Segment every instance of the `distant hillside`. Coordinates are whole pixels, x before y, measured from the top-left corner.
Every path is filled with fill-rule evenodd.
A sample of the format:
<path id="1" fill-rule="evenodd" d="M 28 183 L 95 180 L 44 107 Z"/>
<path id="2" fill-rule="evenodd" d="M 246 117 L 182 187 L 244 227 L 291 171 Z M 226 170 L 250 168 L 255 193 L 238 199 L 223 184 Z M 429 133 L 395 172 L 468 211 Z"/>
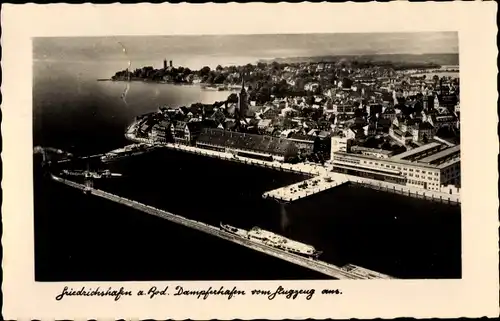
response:
<path id="1" fill-rule="evenodd" d="M 380 54 L 358 55 L 350 55 L 303 57 L 277 58 L 276 59 L 260 60 L 260 62 L 270 63 L 274 61 L 280 63 L 296 63 L 309 62 L 313 63 L 318 62 L 352 62 L 356 61 L 359 63 L 369 63 L 371 62 L 376 64 L 385 63 L 398 64 L 396 65 L 405 64 L 422 64 L 445 65 L 459 65 L 459 57 L 458 53 L 450 53 L 448 54 Z"/>

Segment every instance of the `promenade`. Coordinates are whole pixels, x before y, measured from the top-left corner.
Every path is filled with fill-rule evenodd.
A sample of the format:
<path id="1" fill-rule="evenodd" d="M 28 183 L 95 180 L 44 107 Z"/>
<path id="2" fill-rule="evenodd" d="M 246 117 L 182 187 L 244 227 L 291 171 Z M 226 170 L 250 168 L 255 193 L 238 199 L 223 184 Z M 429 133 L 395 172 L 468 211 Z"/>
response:
<path id="1" fill-rule="evenodd" d="M 393 193 L 405 196 L 432 201 L 454 205 L 461 205 L 461 200 L 460 195 L 454 194 L 449 194 L 437 191 L 433 191 L 414 187 L 386 182 L 365 178 L 354 176 L 349 176 L 349 181 L 354 184 L 356 184 L 373 189 L 378 190 L 385 192 Z"/>
<path id="2" fill-rule="evenodd" d="M 162 143 L 154 142 L 150 139 L 140 138 L 130 134 L 126 134 L 126 138 L 133 142 L 152 144 L 173 150 L 176 150 L 193 154 L 215 158 L 240 163 L 262 167 L 281 171 L 292 172 L 299 174 L 305 174 L 303 175 L 313 176 L 327 173 L 327 169 L 320 165 L 303 163 L 295 164 L 283 163 L 276 161 L 272 162 L 239 156 L 226 152 L 215 151 L 181 144 L 167 143 Z"/>

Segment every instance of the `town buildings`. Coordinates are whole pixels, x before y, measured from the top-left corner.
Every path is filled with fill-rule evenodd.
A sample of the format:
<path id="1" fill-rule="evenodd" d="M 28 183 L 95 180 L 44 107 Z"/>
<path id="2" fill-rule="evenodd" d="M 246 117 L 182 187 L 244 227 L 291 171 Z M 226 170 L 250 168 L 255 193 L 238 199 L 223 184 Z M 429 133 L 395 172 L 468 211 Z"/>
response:
<path id="1" fill-rule="evenodd" d="M 138 134 L 160 142 L 172 142 L 213 149 L 270 161 L 310 161 L 322 163 L 328 161 L 333 170 L 417 187 L 436 191 L 447 185 L 460 185 L 459 133 L 460 102 L 458 77 L 432 77 L 420 76 L 425 70 L 395 70 L 388 66 L 355 65 L 345 61 L 343 65 L 327 62 L 316 63 L 262 64 L 239 67 L 219 67 L 214 72 L 205 68 L 191 75 L 206 83 L 222 80 L 220 84 L 209 84 L 223 89 L 236 86 L 235 82 L 241 82 L 238 93 L 229 94 L 227 101 L 211 105 L 194 104 L 190 107 L 160 110 L 157 121 L 143 123 L 139 129 Z M 163 68 L 175 74 L 176 69 L 165 60 Z M 148 74 L 155 71 L 144 67 L 140 72 Z"/>

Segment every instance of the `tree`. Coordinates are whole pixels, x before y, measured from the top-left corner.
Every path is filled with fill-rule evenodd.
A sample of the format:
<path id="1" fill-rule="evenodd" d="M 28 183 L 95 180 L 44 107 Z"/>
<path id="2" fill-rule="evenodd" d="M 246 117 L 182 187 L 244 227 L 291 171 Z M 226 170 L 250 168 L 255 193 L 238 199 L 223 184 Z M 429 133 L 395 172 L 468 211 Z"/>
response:
<path id="1" fill-rule="evenodd" d="M 201 69 L 200 70 L 200 74 L 202 77 L 207 76 L 209 75 L 207 74 L 209 74 L 211 70 L 210 67 L 206 66 Z"/>
<path id="2" fill-rule="evenodd" d="M 219 72 L 223 70 L 223 67 L 220 65 L 219 64 L 216 68 L 216 71 L 220 71 Z"/>
<path id="3" fill-rule="evenodd" d="M 236 93 L 232 93 L 228 96 L 227 101 L 229 103 L 237 103 L 238 101 L 238 95 Z"/>
<path id="4" fill-rule="evenodd" d="M 346 77 L 344 77 L 342 81 L 342 87 L 348 89 L 346 88 L 351 88 L 353 84 L 353 81 L 350 79 Z"/>
<path id="5" fill-rule="evenodd" d="M 249 63 L 250 64 L 245 65 L 244 68 L 244 72 L 247 73 L 252 72 L 254 70 L 255 66 Z"/>
<path id="6" fill-rule="evenodd" d="M 216 75 L 215 76 L 213 82 L 217 84 L 221 84 L 225 81 L 226 77 L 225 78 L 224 74 L 218 74 Z"/>

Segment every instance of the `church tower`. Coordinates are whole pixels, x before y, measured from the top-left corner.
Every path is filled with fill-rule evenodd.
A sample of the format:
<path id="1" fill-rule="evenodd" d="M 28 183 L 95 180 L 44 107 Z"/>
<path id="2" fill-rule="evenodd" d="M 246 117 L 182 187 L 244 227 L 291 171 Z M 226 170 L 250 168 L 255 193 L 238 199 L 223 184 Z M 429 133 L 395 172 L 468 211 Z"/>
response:
<path id="1" fill-rule="evenodd" d="M 238 99 L 238 112 L 241 119 L 245 119 L 248 108 L 248 100 L 247 91 L 246 93 L 244 78 L 242 81 L 242 88 L 239 94 Z"/>

